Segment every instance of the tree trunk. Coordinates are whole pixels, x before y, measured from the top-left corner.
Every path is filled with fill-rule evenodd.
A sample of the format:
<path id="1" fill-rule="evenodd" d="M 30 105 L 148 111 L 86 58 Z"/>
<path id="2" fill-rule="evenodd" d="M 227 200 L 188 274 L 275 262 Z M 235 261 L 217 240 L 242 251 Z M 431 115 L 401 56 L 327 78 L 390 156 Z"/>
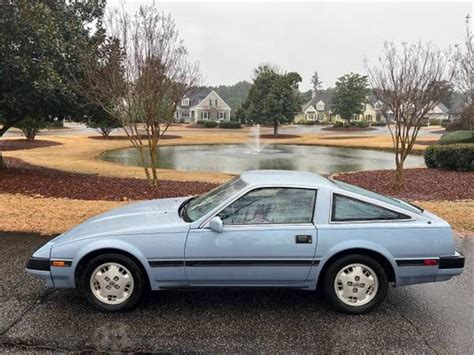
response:
<path id="1" fill-rule="evenodd" d="M 150 168 L 152 173 L 151 176 L 150 182 L 152 186 L 158 186 L 158 170 L 157 172 L 158 166 L 158 160 L 156 148 L 158 147 L 154 146 L 156 147 L 149 147 L 150 163 Z"/>
<path id="2" fill-rule="evenodd" d="M 7 167 L 7 165 L 3 157 L 1 151 L 0 154 L 0 170 L 8 168 Z"/>
<path id="3" fill-rule="evenodd" d="M 397 190 L 401 190 L 404 186 L 405 183 L 404 178 L 404 171 L 403 167 L 404 165 L 404 161 L 400 159 L 401 160 L 397 159 L 396 164 L 396 176 L 395 186 Z"/>
<path id="4" fill-rule="evenodd" d="M 278 130 L 279 122 L 278 120 L 274 120 L 273 123 L 274 132 L 273 135 L 276 136 L 278 135 Z"/>
<path id="5" fill-rule="evenodd" d="M 0 137 L 1 137 L 6 133 L 8 129 L 12 127 L 12 124 L 4 124 L 0 130 Z M 1 151 L 0 154 L 0 170 L 8 168 L 7 167 L 7 165 L 3 157 Z"/>

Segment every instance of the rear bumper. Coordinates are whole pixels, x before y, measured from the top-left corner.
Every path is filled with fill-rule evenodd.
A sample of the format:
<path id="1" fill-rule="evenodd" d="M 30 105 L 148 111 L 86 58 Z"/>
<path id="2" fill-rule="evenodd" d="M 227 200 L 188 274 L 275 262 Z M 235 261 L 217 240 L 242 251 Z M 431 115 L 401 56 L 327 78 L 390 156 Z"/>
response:
<path id="1" fill-rule="evenodd" d="M 443 256 L 439 258 L 439 269 L 460 269 L 464 268 L 465 262 L 465 260 L 464 256 L 460 253 L 456 251 L 455 255 L 453 256 Z"/>
<path id="2" fill-rule="evenodd" d="M 439 262 L 439 268 L 437 276 L 435 281 L 446 281 L 450 279 L 455 276 L 459 275 L 463 272 L 465 263 L 465 257 L 460 253 L 456 251 L 454 256 L 444 256 L 440 257 Z"/>

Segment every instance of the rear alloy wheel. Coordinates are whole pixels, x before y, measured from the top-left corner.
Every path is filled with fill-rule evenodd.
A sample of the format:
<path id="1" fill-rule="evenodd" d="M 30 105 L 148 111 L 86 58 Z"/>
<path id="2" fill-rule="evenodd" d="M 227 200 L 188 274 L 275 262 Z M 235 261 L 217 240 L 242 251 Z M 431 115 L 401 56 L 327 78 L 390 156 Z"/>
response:
<path id="1" fill-rule="evenodd" d="M 122 311 L 131 308 L 136 305 L 142 297 L 145 285 L 143 276 L 140 269 L 132 259 L 120 254 L 105 254 L 92 259 L 86 266 L 80 280 L 80 288 L 86 300 L 94 307 L 102 311 Z"/>
<path id="2" fill-rule="evenodd" d="M 332 305 L 340 311 L 353 314 L 359 314 L 369 312 L 382 303 L 386 296 L 388 287 L 388 281 L 384 268 L 374 259 L 365 255 L 348 255 L 336 261 L 328 269 L 324 281 L 324 288 L 325 296 Z"/>

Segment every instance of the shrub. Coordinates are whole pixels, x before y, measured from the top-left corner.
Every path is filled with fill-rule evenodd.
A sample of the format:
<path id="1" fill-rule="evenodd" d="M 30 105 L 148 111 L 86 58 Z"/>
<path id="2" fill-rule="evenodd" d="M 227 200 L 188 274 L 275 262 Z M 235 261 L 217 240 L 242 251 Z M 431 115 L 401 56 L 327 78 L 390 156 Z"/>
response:
<path id="1" fill-rule="evenodd" d="M 443 168 L 449 170 L 470 171 L 474 171 L 474 143 L 467 143 L 463 144 L 439 145 L 432 145 L 426 148 L 424 155 L 425 163 L 429 168 Z"/>
<path id="2" fill-rule="evenodd" d="M 461 130 L 463 130 L 463 122 L 459 121 L 461 120 L 457 120 L 447 124 L 446 126 L 446 130 L 447 132 L 451 132 Z"/>
<path id="3" fill-rule="evenodd" d="M 307 125 L 316 125 L 317 123 L 317 121 L 313 120 L 301 120 L 303 121 L 299 121 L 298 124 Z"/>
<path id="4" fill-rule="evenodd" d="M 362 121 L 357 121 L 356 124 L 357 127 L 362 128 L 367 128 L 369 125 L 368 121 L 364 120 L 360 120 Z"/>
<path id="5" fill-rule="evenodd" d="M 218 122 L 216 121 L 208 120 L 210 121 L 204 121 L 204 127 L 207 128 L 214 128 L 218 126 Z"/>
<path id="6" fill-rule="evenodd" d="M 449 119 L 443 119 L 441 122 L 440 126 L 441 124 L 441 128 L 442 127 L 446 128 L 452 121 Z"/>
<path id="7" fill-rule="evenodd" d="M 220 121 L 219 123 L 219 127 L 221 128 L 236 129 L 242 128 L 241 123 L 237 121 Z"/>
<path id="8" fill-rule="evenodd" d="M 15 127 L 21 129 L 23 133 L 23 134 L 28 141 L 33 141 L 40 130 L 46 128 L 48 125 L 48 121 L 47 123 L 46 119 L 40 118 L 34 118 L 30 116 L 26 118 L 25 118 L 15 125 Z"/>
<path id="9" fill-rule="evenodd" d="M 196 123 L 196 125 L 200 126 L 204 126 L 207 121 L 203 120 L 197 120 Z"/>
<path id="10" fill-rule="evenodd" d="M 445 145 L 449 144 L 466 143 L 474 143 L 474 131 L 454 131 L 456 132 L 451 132 L 443 135 L 439 140 L 439 144 Z"/>
<path id="11" fill-rule="evenodd" d="M 334 128 L 342 128 L 344 126 L 345 122 L 344 123 L 339 121 L 338 122 L 334 122 L 333 127 Z"/>
<path id="12" fill-rule="evenodd" d="M 184 118 L 180 118 L 182 119 L 179 119 L 179 123 L 186 123 L 186 120 Z"/>
<path id="13" fill-rule="evenodd" d="M 430 119 L 429 120 L 429 124 L 432 125 L 440 125 L 441 123 L 441 119 L 432 118 Z"/>
<path id="14" fill-rule="evenodd" d="M 64 127 L 64 123 L 62 119 L 57 119 L 55 120 L 54 120 L 47 125 L 51 128 L 62 128 Z"/>
<path id="15" fill-rule="evenodd" d="M 377 121 L 372 123 L 371 125 L 375 127 L 385 127 L 387 125 L 386 121 L 380 120 L 382 121 Z"/>

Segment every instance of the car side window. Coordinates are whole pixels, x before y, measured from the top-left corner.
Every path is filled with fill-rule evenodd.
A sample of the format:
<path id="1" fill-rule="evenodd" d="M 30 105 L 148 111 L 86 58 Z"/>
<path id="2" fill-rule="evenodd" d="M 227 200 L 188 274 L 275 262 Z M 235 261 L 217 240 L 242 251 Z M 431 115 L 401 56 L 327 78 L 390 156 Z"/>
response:
<path id="1" fill-rule="evenodd" d="M 366 202 L 350 197 L 338 194 L 333 194 L 332 207 L 332 221 L 360 221 L 383 220 L 389 220 L 410 219 L 410 216 L 379 206 Z"/>
<path id="2" fill-rule="evenodd" d="M 289 224 L 312 223 L 314 206 L 316 197 L 316 190 L 292 188 L 262 188 L 251 191 L 232 203 L 219 213 L 219 216 L 225 225 L 243 225 L 266 224 Z"/>

